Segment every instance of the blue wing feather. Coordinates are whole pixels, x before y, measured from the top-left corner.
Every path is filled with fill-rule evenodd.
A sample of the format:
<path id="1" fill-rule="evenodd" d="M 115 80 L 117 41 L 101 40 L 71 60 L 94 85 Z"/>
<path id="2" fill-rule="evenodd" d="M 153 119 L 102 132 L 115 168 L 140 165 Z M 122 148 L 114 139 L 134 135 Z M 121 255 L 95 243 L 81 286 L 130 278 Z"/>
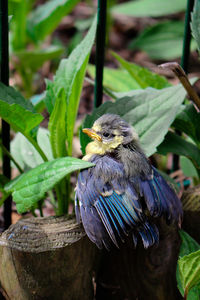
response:
<path id="1" fill-rule="evenodd" d="M 144 197 L 147 207 L 151 215 L 155 217 L 164 216 L 169 223 L 174 222 L 180 223 L 180 220 L 182 216 L 182 210 L 181 203 L 179 199 L 176 194 L 159 173 L 153 166 L 151 171 L 153 171 L 151 179 L 147 178 L 146 177 L 146 181 L 143 177 L 140 181 L 140 188 Z"/>
<path id="2" fill-rule="evenodd" d="M 97 165 L 94 167 L 81 171 L 78 180 L 76 192 L 76 213 L 77 221 L 80 221 L 80 216 L 87 234 L 92 241 L 100 248 L 104 246 L 109 250 L 113 242 L 118 247 L 120 241 L 124 241 L 126 235 L 131 231 L 133 232 L 133 239 L 135 246 L 137 242 L 137 236 L 136 232 L 138 232 L 142 239 L 144 247 L 148 247 L 159 241 L 159 234 L 156 226 L 151 224 L 144 212 L 146 207 L 153 217 L 156 217 L 164 215 L 169 222 L 173 220 L 177 221 L 180 217 L 181 207 L 180 201 L 175 194 L 155 168 L 152 168 L 152 174 L 129 178 L 126 178 L 122 164 L 111 157 L 101 157 L 95 157 L 93 162 Z"/>

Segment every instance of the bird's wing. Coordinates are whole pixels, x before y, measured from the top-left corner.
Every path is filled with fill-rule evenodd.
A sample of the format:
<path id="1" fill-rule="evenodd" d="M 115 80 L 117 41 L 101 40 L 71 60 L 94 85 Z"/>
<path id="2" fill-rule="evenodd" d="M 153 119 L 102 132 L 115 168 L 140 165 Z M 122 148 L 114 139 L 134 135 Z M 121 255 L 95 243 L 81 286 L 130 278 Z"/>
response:
<path id="1" fill-rule="evenodd" d="M 107 157 L 102 157 L 96 161 L 96 166 L 94 167 L 80 172 L 76 192 L 76 196 L 79 202 L 79 207 L 76 208 L 76 215 L 79 222 L 79 215 L 80 215 L 87 234 L 92 241 L 101 249 L 103 245 L 109 249 L 111 240 L 117 247 L 120 240 L 123 241 L 125 237 L 132 228 L 134 231 L 138 231 L 142 238 L 145 247 L 148 247 L 158 241 L 158 232 L 155 226 L 148 223 L 143 212 L 138 194 L 131 183 L 126 180 L 122 164 L 111 158 Z M 136 244 L 137 240 L 136 236 L 133 234 L 134 243 Z"/>
<path id="2" fill-rule="evenodd" d="M 144 197 L 146 205 L 152 217 L 156 217 L 165 216 L 167 223 L 171 223 L 175 222 L 179 224 L 181 223 L 182 215 L 182 208 L 180 200 L 177 196 L 173 189 L 172 189 L 161 175 L 156 169 L 156 168 L 152 167 L 152 173 L 148 176 L 140 177 L 139 180 L 140 194 Z"/>

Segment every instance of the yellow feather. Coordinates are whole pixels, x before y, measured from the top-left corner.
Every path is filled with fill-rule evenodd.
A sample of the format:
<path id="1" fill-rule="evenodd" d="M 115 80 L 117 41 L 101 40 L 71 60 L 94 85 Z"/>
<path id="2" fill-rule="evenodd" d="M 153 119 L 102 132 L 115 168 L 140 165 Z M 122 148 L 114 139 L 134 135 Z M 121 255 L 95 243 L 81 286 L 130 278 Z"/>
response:
<path id="1" fill-rule="evenodd" d="M 115 138 L 111 141 L 106 143 L 100 142 L 96 140 L 92 142 L 89 143 L 86 148 L 86 156 L 83 157 L 83 160 L 88 160 L 90 159 L 92 155 L 96 154 L 100 155 L 104 155 L 107 152 L 112 152 L 118 146 L 122 143 L 123 137 L 121 136 L 115 136 Z"/>

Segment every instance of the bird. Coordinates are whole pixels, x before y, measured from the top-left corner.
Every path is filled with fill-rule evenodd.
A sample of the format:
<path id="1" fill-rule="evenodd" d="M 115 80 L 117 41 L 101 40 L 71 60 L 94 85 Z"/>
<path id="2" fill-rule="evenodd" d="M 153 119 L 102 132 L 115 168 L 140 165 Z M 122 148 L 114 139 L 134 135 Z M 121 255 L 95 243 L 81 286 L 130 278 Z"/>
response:
<path id="1" fill-rule="evenodd" d="M 155 219 L 161 217 L 165 218 L 167 224 L 175 223 L 180 226 L 182 218 L 182 208 L 180 200 L 174 191 L 168 184 L 156 168 L 149 161 L 141 147 L 138 136 L 134 128 L 130 125 L 118 115 L 112 114 L 104 114 L 96 120 L 91 128 L 85 128 L 81 130 L 93 140 L 86 147 L 86 154 L 82 159 L 94 163 L 94 166 L 79 172 L 75 194 L 75 211 L 77 223 L 82 224 L 89 239 L 96 244 L 99 249 L 105 248 L 109 250 L 114 247 L 120 248 L 120 245 L 125 242 L 127 236 L 132 235 L 133 244 L 136 248 L 139 236 L 142 240 L 144 249 L 159 243 L 159 232 L 157 227 L 154 222 Z"/>

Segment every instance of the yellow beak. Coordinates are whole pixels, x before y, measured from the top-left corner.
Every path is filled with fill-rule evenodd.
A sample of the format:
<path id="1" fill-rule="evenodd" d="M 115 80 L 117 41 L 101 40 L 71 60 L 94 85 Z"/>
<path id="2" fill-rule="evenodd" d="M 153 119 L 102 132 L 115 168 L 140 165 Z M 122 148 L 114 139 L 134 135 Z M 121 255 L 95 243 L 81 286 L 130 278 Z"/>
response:
<path id="1" fill-rule="evenodd" d="M 87 134 L 90 138 L 95 139 L 101 142 L 102 140 L 101 136 L 98 135 L 93 129 L 85 128 L 81 130 L 83 131 L 83 132 Z"/>

